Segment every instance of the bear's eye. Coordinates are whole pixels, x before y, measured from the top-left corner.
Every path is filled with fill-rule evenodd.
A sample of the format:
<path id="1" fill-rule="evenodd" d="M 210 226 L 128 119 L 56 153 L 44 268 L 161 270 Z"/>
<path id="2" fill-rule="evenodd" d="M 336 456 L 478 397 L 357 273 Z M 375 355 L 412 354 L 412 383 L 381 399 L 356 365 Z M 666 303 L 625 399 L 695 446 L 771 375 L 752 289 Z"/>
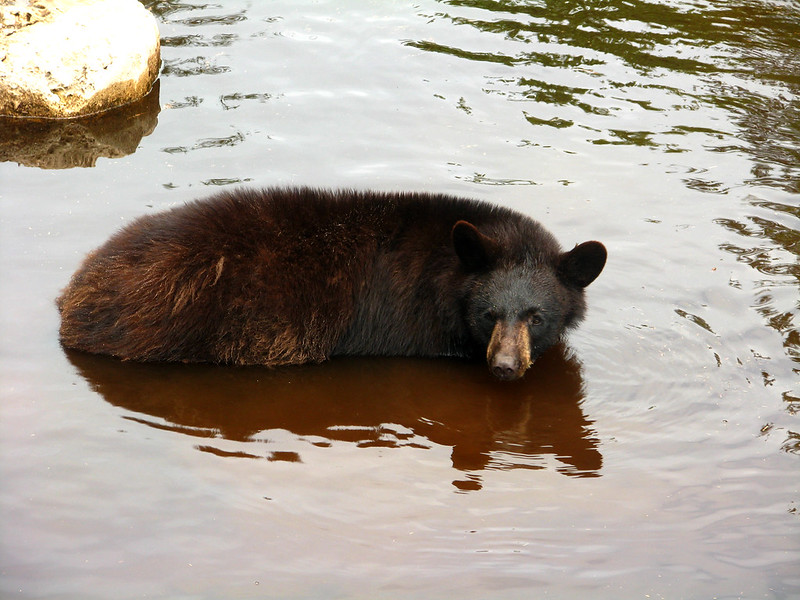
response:
<path id="1" fill-rule="evenodd" d="M 527 320 L 528 324 L 532 326 L 536 326 L 541 325 L 543 321 L 542 319 L 538 314 L 532 313 L 527 316 Z"/>
<path id="2" fill-rule="evenodd" d="M 497 320 L 497 313 L 493 310 L 487 310 L 483 315 L 484 320 L 493 322 Z"/>

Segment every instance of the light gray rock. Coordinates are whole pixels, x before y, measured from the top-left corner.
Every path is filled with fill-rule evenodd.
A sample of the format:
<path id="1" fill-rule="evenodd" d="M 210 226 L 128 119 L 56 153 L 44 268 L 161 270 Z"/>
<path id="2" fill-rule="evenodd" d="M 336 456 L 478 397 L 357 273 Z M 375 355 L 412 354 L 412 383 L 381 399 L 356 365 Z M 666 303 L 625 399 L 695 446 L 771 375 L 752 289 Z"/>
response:
<path id="1" fill-rule="evenodd" d="M 136 0 L 38 0 L 33 2 L 0 0 L 0 114 L 22 117 L 67 118 L 92 114 L 135 101 L 145 96 L 157 78 L 160 65 L 160 38 L 155 18 Z"/>

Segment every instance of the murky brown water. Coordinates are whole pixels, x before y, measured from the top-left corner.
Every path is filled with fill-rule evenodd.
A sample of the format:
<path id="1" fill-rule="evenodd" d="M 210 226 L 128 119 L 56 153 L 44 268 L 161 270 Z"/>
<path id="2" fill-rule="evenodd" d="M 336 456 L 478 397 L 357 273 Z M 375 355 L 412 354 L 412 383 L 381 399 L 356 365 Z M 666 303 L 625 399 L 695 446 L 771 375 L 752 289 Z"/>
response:
<path id="1" fill-rule="evenodd" d="M 794 3 L 757 1 L 553 3 L 435 2 L 223 2 L 148 2 L 162 26 L 164 70 L 159 87 L 149 99 L 117 114 L 51 127 L 0 120 L 0 486 L 0 598 L 800 598 L 800 294 L 800 10 Z M 483 366 L 450 361 L 380 359 L 336 360 L 322 366 L 275 370 L 127 364 L 61 350 L 54 299 L 84 255 L 132 217 L 179 204 L 225 185 L 297 184 L 450 192 L 511 206 L 542 220 L 566 246 L 595 237 L 609 246 L 609 266 L 589 290 L 590 315 L 580 330 L 538 362 L 523 381 L 504 385 L 490 379 Z"/>

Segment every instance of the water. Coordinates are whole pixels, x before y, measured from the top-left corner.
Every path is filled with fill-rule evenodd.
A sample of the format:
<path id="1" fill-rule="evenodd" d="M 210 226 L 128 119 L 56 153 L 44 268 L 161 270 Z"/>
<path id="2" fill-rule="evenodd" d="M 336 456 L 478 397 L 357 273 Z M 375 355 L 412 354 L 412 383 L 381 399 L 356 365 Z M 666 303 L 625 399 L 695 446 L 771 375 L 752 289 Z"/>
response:
<path id="1" fill-rule="evenodd" d="M 0 391 L 0 596 L 11 598 L 791 598 L 800 596 L 800 424 L 798 293 L 800 242 L 800 11 L 796 3 L 775 1 L 547 3 L 499 2 L 224 2 L 148 2 L 161 26 L 164 65 L 159 87 L 143 103 L 99 119 L 52 128 L 0 121 Z M 597 238 L 609 247 L 609 266 L 588 291 L 589 317 L 564 347 L 553 349 L 521 382 L 501 386 L 479 367 L 448 361 L 357 359 L 286 370 L 139 365 L 65 352 L 57 342 L 58 317 L 53 301 L 83 257 L 126 221 L 231 186 L 287 184 L 448 192 L 510 206 L 540 219 L 566 246 Z"/>

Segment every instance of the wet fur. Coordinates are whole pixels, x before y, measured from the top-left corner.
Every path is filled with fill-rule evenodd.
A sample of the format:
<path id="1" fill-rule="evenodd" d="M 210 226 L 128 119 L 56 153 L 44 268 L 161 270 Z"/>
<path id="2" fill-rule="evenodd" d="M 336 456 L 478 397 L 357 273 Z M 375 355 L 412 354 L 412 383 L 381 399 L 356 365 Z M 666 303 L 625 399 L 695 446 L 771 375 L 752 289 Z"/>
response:
<path id="1" fill-rule="evenodd" d="M 121 230 L 86 258 L 57 302 L 61 315 L 61 342 L 67 347 L 133 360 L 275 365 L 320 362 L 334 355 L 395 355 L 480 357 L 491 353 L 492 326 L 486 333 L 478 315 L 481 291 L 495 284 L 499 296 L 513 296 L 518 274 L 532 281 L 540 277 L 559 308 L 549 345 L 584 316 L 583 280 L 596 277 L 599 270 L 561 250 L 553 237 L 538 222 L 510 210 L 480 202 L 439 195 L 316 190 L 302 188 L 227 191 L 162 213 L 142 217 Z M 531 339 L 515 345 L 528 345 L 530 359 L 543 351 Z M 491 279 L 505 273 L 507 281 Z"/>

